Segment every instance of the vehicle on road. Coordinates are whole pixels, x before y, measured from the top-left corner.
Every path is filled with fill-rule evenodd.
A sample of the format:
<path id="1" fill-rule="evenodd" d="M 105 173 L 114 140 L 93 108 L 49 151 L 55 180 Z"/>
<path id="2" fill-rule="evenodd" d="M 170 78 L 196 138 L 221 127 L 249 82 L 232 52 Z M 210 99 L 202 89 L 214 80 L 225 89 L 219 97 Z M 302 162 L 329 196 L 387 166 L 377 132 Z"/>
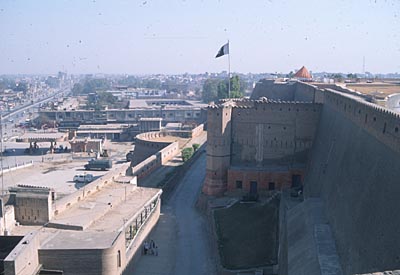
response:
<path id="1" fill-rule="evenodd" d="M 111 168 L 112 168 L 112 161 L 109 159 L 93 159 L 89 160 L 88 164 L 84 165 L 85 170 L 107 170 Z"/>
<path id="2" fill-rule="evenodd" d="M 92 181 L 93 181 L 94 178 L 92 174 L 77 174 L 79 175 L 75 175 L 73 179 L 74 182 L 83 183 L 88 183 Z"/>

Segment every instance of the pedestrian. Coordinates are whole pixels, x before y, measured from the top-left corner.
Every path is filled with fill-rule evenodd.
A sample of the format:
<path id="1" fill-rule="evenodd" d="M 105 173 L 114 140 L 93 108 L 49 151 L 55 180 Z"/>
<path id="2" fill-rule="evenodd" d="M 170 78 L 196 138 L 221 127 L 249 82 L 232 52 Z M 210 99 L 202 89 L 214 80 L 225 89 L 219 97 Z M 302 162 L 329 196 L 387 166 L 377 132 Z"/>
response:
<path id="1" fill-rule="evenodd" d="M 148 242 L 146 240 L 144 243 L 144 253 L 146 256 L 150 247 Z"/>

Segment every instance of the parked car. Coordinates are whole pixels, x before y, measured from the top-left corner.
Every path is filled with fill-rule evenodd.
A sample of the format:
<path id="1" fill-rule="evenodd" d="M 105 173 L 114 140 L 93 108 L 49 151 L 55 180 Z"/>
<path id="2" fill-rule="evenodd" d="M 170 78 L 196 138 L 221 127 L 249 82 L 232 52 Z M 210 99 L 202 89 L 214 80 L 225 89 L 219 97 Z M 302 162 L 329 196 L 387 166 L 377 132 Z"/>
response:
<path id="1" fill-rule="evenodd" d="M 75 175 L 73 179 L 74 182 L 84 183 L 88 183 L 92 181 L 93 181 L 94 178 L 92 174 L 77 174 L 79 175 Z"/>

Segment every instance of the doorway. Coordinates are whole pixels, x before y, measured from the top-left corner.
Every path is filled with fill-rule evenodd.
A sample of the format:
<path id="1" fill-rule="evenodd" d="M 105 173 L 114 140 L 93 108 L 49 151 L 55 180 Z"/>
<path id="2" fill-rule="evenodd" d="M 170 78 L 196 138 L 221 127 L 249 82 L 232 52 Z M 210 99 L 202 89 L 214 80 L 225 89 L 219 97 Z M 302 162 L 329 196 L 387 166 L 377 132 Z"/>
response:
<path id="1" fill-rule="evenodd" d="M 292 175 L 292 181 L 291 188 L 297 188 L 302 186 L 301 177 L 301 175 Z"/>
<path id="2" fill-rule="evenodd" d="M 257 181 L 250 181 L 250 194 L 257 194 L 257 188 L 258 186 Z"/>

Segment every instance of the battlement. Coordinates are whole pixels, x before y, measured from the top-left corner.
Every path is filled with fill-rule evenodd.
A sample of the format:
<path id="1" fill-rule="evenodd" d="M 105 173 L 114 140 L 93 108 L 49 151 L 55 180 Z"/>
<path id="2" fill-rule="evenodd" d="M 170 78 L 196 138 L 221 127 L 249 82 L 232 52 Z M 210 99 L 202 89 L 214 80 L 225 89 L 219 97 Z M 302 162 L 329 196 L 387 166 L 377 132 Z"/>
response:
<path id="1" fill-rule="evenodd" d="M 289 105 L 300 106 L 305 104 L 309 106 L 313 104 L 321 104 L 319 103 L 300 101 L 293 101 L 279 100 L 269 99 L 265 97 L 262 97 L 256 100 L 252 99 L 224 99 L 220 101 L 220 104 L 214 104 L 208 106 L 208 110 L 212 111 L 221 109 L 225 108 L 242 109 L 251 109 L 255 108 L 256 109 L 262 106 L 269 106 L 274 105 L 276 106 L 284 104 L 285 105 Z"/>
<path id="2" fill-rule="evenodd" d="M 354 123 L 385 144 L 394 150 L 400 153 L 400 114 L 385 108 L 369 102 L 355 96 L 330 89 L 325 89 L 325 102 L 324 104 L 343 114 Z"/>

